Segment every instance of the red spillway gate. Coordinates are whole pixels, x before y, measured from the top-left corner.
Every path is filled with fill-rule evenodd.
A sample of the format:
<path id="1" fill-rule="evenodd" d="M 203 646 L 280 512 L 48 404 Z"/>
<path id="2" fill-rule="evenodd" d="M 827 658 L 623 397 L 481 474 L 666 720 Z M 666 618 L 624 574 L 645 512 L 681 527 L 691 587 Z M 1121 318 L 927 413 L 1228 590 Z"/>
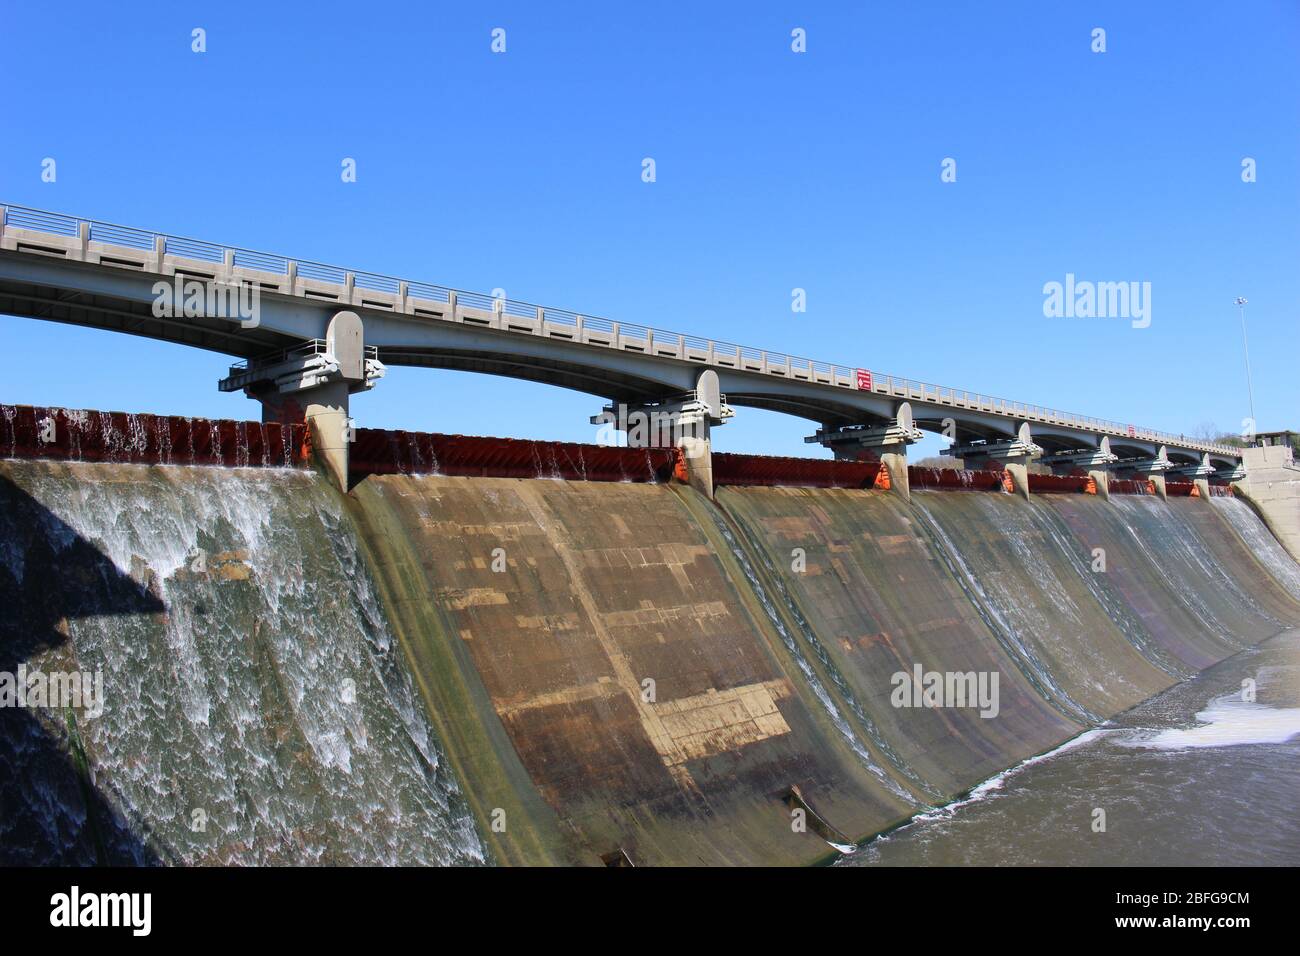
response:
<path id="1" fill-rule="evenodd" d="M 433 473 L 450 476 L 537 478 L 600 481 L 664 482 L 671 478 L 679 456 L 676 448 L 632 448 L 547 441 L 421 433 L 398 430 L 358 429 L 351 449 L 349 467 L 354 481 L 373 474 L 410 474 Z"/>
<path id="2" fill-rule="evenodd" d="M 0 456 L 71 461 L 247 467 L 307 467 L 312 457 L 307 425 L 225 420 L 0 404 Z M 349 452 L 353 483 L 369 475 L 418 474 L 660 483 L 686 479 L 690 463 L 676 447 L 634 448 L 536 440 L 469 436 L 358 428 Z M 880 462 L 717 453 L 712 456 L 714 485 L 888 489 L 889 473 Z M 971 491 L 1005 491 L 1005 474 L 997 470 L 981 471 L 910 466 L 908 472 L 911 488 Z M 1028 475 L 1031 493 L 1096 493 L 1095 482 L 1085 475 Z M 1109 490 L 1116 494 L 1155 494 L 1154 484 L 1146 479 L 1110 479 Z M 1197 495 L 1193 482 L 1170 478 L 1165 487 L 1170 496 Z M 1211 496 L 1231 495 L 1230 486 L 1210 483 Z"/>
<path id="3" fill-rule="evenodd" d="M 305 424 L 282 424 L 13 405 L 0 405 L 0 455 L 7 457 L 118 463 L 219 465 L 234 467 L 305 467 L 309 461 L 310 451 Z"/>

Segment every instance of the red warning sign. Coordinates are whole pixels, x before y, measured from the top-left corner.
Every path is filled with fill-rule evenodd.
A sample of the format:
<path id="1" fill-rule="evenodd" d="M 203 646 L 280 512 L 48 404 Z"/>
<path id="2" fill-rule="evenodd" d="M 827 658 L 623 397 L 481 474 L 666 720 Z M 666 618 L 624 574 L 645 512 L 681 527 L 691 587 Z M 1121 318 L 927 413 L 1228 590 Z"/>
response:
<path id="1" fill-rule="evenodd" d="M 857 389 L 871 391 L 872 389 L 872 375 L 869 370 L 857 369 Z"/>
<path id="2" fill-rule="evenodd" d="M 1130 437 L 1135 437 L 1135 426 L 1131 425 L 1127 425 L 1127 435 Z"/>

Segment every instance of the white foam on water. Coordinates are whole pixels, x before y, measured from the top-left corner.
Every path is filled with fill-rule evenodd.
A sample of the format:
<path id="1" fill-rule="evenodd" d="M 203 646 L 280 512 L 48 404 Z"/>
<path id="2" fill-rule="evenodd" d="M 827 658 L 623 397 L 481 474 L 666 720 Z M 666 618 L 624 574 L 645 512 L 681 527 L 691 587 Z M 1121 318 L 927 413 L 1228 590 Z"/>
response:
<path id="1" fill-rule="evenodd" d="M 918 815 L 913 818 L 908 825 L 951 817 L 958 809 L 984 800 L 1001 789 L 1006 781 L 1026 768 L 1045 761 L 1090 742 L 1104 735 L 1114 733 L 1114 728 L 1093 728 L 1069 740 L 1050 751 L 1028 758 L 1020 763 L 987 779 L 972 789 L 966 797 Z"/>
<path id="2" fill-rule="evenodd" d="M 259 469 L 24 463 L 13 471 L 38 506 L 40 526 L 29 530 L 0 514 L 0 568 L 16 547 L 24 560 L 33 530 L 55 554 L 78 543 L 97 552 L 101 571 L 130 597 L 150 591 L 158 605 L 68 615 L 72 654 L 106 676 L 104 714 L 80 727 L 99 791 L 109 795 L 124 819 L 149 822 L 149 842 L 165 860 L 186 863 L 329 863 L 445 865 L 486 862 L 487 852 L 414 688 L 349 523 L 336 497 L 310 473 Z M 76 806 L 37 806 L 36 816 L 56 821 L 75 818 Z M 206 573 L 191 566 L 196 547 L 212 551 Z M 190 830 L 190 813 L 197 806 L 208 814 L 206 829 Z M 99 593 L 71 576 L 65 587 L 74 595 Z M 226 579 L 219 570 L 228 563 L 247 572 Z"/>
<path id="3" fill-rule="evenodd" d="M 1181 750 L 1284 742 L 1300 733 L 1300 708 L 1276 708 L 1242 700 L 1237 693 L 1214 699 L 1205 709 L 1196 714 L 1197 726 L 1142 733 L 1116 741 L 1123 746 L 1159 750 Z"/>

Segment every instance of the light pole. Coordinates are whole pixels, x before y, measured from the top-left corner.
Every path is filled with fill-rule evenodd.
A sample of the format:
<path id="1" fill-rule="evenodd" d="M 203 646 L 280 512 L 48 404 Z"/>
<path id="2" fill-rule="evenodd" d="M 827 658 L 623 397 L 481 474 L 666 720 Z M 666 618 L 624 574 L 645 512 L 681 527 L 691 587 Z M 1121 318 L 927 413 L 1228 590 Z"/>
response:
<path id="1" fill-rule="evenodd" d="M 1248 300 L 1243 297 L 1238 297 L 1234 300 L 1239 309 L 1243 338 L 1243 345 L 1250 412 L 1252 442 L 1257 429 L 1257 423 L 1253 401 L 1253 389 L 1250 368 L 1245 316 L 1244 310 Z"/>

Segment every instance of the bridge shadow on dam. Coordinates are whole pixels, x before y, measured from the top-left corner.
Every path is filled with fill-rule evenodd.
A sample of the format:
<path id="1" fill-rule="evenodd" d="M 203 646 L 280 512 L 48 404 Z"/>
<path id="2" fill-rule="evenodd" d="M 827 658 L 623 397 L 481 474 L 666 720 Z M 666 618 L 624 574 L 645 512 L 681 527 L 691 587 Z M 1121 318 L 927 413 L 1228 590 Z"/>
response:
<path id="1" fill-rule="evenodd" d="M 159 865 L 167 855 L 150 836 L 148 822 L 127 818 L 113 794 L 100 788 L 92 778 L 81 742 L 88 716 L 70 708 L 22 706 L 7 692 L 0 710 L 0 865 Z M 166 610 L 160 598 L 116 566 L 110 558 L 9 479 L 0 474 L 0 673 L 15 688 L 20 672 L 71 673 L 91 668 L 80 662 L 69 632 L 70 621 L 80 618 L 158 614 Z"/>

